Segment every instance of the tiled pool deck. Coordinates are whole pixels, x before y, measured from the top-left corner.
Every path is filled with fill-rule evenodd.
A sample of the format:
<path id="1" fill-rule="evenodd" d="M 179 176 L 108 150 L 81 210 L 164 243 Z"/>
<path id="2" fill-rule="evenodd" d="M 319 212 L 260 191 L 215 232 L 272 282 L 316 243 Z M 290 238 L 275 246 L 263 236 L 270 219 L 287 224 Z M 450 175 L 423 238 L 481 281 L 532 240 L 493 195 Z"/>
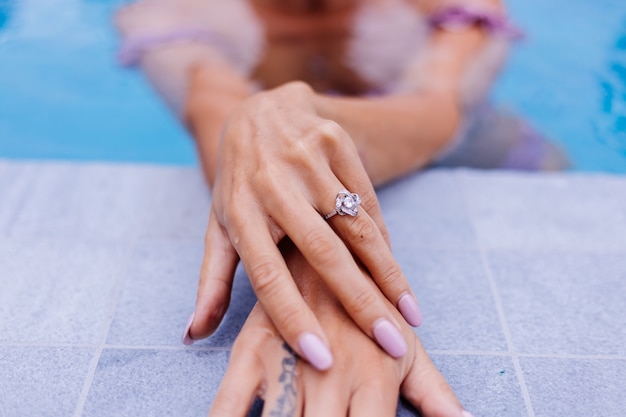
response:
<path id="1" fill-rule="evenodd" d="M 232 308 L 216 336 L 189 348 L 180 344 L 179 336 L 193 307 L 209 200 L 209 196 L 196 169 L 152 166 L 21 162 L 0 161 L 0 416 L 205 416 L 227 364 L 228 351 L 254 300 L 244 275 L 239 273 Z M 574 174 L 530 174 L 441 169 L 412 176 L 379 191 L 381 202 L 392 235 L 395 252 L 420 297 L 426 322 L 418 332 L 429 352 L 465 404 L 477 417 L 624 417 L 626 413 L 626 177 Z M 402 408 L 398 415 L 412 415 Z"/>

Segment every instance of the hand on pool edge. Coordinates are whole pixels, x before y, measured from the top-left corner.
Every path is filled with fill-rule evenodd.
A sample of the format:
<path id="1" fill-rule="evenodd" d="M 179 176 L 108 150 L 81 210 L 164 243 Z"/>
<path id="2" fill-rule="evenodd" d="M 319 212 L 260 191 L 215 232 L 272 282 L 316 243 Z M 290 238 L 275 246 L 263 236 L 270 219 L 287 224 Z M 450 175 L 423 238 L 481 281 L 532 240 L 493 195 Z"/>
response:
<path id="1" fill-rule="evenodd" d="M 211 417 L 233 417 L 246 416 L 255 397 L 265 398 L 264 415 L 277 415 L 295 417 L 302 415 L 344 415 L 364 417 L 395 416 L 399 392 L 426 417 L 467 417 L 451 389 L 431 362 L 418 339 L 388 302 L 387 307 L 398 323 L 408 343 L 407 354 L 399 359 L 391 358 L 363 334 L 322 281 L 310 276 L 316 274 L 297 251 L 288 249 L 287 262 L 308 304 L 317 315 L 324 329 L 330 337 L 330 345 L 335 353 L 336 366 L 324 372 L 319 372 L 284 347 L 284 342 L 261 305 L 257 303 L 236 340 L 231 353 L 228 369 L 209 413 Z"/>
<path id="2" fill-rule="evenodd" d="M 216 328 L 226 308 L 237 258 L 241 258 L 258 298 L 284 338 L 302 356 L 322 369 L 330 365 L 315 360 L 307 351 L 317 351 L 329 356 L 328 341 L 315 316 L 306 305 L 294 283 L 276 245 L 286 234 L 293 240 L 362 330 L 381 345 L 391 356 L 400 357 L 406 351 L 405 343 L 384 307 L 385 296 L 395 304 L 409 323 L 416 326 L 421 324 L 421 315 L 414 294 L 391 252 L 375 192 L 352 141 L 336 123 L 319 118 L 315 113 L 313 91 L 303 83 L 291 83 L 282 87 L 253 96 L 234 112 L 224 132 L 220 149 L 197 306 L 186 341 L 206 336 Z M 331 212 L 336 194 L 345 185 L 361 194 L 363 203 L 357 217 L 337 216 L 326 222 L 319 213 Z M 374 292 L 362 277 L 353 255 L 366 266 L 383 292 Z"/>

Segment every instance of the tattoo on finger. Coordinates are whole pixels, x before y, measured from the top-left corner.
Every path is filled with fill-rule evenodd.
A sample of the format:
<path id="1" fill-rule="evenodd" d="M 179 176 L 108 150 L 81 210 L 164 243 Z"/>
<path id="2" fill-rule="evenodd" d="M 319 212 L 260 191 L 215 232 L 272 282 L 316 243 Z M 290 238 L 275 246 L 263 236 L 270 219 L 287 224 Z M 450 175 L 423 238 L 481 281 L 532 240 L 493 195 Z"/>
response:
<path id="1" fill-rule="evenodd" d="M 282 370 L 278 381 L 282 387 L 282 392 L 276 401 L 274 407 L 270 413 L 270 417 L 292 417 L 296 414 L 297 400 L 297 367 L 298 357 L 286 343 L 283 343 L 283 348 L 287 353 L 281 362 Z"/>

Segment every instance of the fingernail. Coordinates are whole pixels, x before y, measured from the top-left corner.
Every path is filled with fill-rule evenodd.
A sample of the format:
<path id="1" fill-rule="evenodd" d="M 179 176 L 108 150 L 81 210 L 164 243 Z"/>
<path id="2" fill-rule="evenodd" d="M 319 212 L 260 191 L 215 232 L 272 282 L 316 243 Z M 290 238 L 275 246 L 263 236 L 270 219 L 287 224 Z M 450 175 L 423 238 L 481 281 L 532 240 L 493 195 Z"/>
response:
<path id="1" fill-rule="evenodd" d="M 305 333 L 300 336 L 298 343 L 304 358 L 315 368 L 322 371 L 330 368 L 333 362 L 333 358 L 329 349 L 319 337 L 312 333 Z"/>
<path id="2" fill-rule="evenodd" d="M 405 355 L 407 351 L 407 346 L 404 339 L 396 327 L 389 321 L 385 319 L 379 319 L 374 326 L 373 331 L 375 338 L 381 347 L 390 355 L 395 358 L 399 358 Z"/>
<path id="3" fill-rule="evenodd" d="M 409 324 L 414 327 L 419 327 L 422 323 L 423 317 L 415 298 L 412 294 L 407 293 L 401 297 L 398 303 L 398 308 L 402 315 Z"/>
<path id="4" fill-rule="evenodd" d="M 462 411 L 462 416 L 465 417 L 475 417 L 471 413 L 465 410 Z"/>
<path id="5" fill-rule="evenodd" d="M 195 314 L 195 310 L 191 315 L 189 319 L 186 327 L 182 336 L 182 342 L 183 344 L 188 346 L 193 344 L 194 343 L 194 339 L 190 337 L 190 328 L 194 320 Z"/>

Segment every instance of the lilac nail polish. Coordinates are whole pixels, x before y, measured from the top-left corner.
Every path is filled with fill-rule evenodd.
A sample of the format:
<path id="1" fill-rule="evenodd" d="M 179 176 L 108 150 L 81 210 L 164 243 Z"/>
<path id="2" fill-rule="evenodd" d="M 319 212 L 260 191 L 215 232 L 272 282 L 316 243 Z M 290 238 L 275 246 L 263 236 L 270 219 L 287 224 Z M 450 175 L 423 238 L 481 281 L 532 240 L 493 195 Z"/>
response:
<path id="1" fill-rule="evenodd" d="M 411 326 L 415 327 L 419 327 L 422 323 L 423 317 L 415 298 L 412 294 L 407 293 L 403 295 L 400 299 L 398 303 L 398 308 L 401 313 L 405 319 Z"/>
<path id="2" fill-rule="evenodd" d="M 298 343 L 304 358 L 315 368 L 322 371 L 331 367 L 333 362 L 333 358 L 329 349 L 319 337 L 312 333 L 305 333 L 300 336 Z"/>
<path id="3" fill-rule="evenodd" d="M 475 417 L 471 413 L 465 410 L 463 410 L 462 415 L 464 417 Z"/>
<path id="4" fill-rule="evenodd" d="M 374 326 L 373 331 L 375 338 L 380 346 L 390 355 L 395 358 L 399 358 L 405 355 L 407 351 L 407 344 L 397 328 L 389 321 L 385 319 L 379 319 Z"/>
<path id="5" fill-rule="evenodd" d="M 195 316 L 195 310 L 191 315 L 189 319 L 186 327 L 182 336 L 182 342 L 183 344 L 188 346 L 193 344 L 195 340 L 191 338 L 190 333 L 190 328 L 194 320 Z"/>

